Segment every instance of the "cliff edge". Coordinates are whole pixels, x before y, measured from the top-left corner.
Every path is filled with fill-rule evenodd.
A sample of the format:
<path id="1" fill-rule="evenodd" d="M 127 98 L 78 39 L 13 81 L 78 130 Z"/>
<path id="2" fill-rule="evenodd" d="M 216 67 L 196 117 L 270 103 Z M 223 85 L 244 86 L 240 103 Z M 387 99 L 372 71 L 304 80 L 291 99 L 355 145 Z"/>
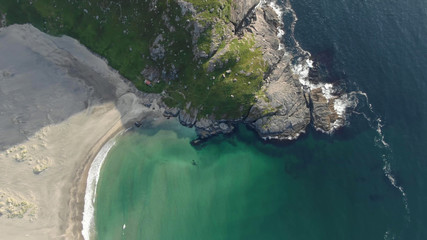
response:
<path id="1" fill-rule="evenodd" d="M 295 139 L 306 130 L 307 126 L 312 123 L 317 130 L 328 133 L 332 132 L 337 128 L 341 126 L 344 120 L 344 114 L 335 107 L 334 102 L 341 96 L 332 94 L 332 85 L 312 84 L 307 80 L 309 68 L 302 73 L 295 66 L 292 62 L 295 58 L 287 49 L 282 40 L 283 34 L 294 34 L 283 32 L 283 25 L 280 9 L 272 3 L 264 1 L 246 1 L 234 0 L 230 20 L 236 28 L 229 31 L 235 33 L 228 39 L 224 48 L 214 53 L 210 58 L 211 65 L 220 66 L 226 63 L 217 60 L 227 53 L 226 49 L 237 39 L 253 38 L 254 44 L 253 49 L 261 50 L 263 63 L 265 67 L 259 89 L 254 95 L 254 101 L 247 114 L 238 119 L 228 119 L 202 118 L 198 120 L 190 118 L 188 114 L 179 114 L 180 121 L 185 125 L 190 126 L 194 125 L 200 137 L 204 138 L 216 133 L 227 133 L 233 130 L 233 122 L 242 121 L 254 128 L 262 139 Z M 229 69 L 228 74 L 233 74 Z M 329 90 L 324 87 L 329 85 Z M 249 80 L 246 84 L 251 84 Z"/>
<path id="2" fill-rule="evenodd" d="M 296 139 L 311 123 L 317 129 L 324 132 L 331 132 L 345 123 L 345 96 L 335 93 L 333 84 L 315 83 L 309 82 L 308 77 L 312 64 L 308 53 L 298 54 L 304 50 L 293 51 L 294 46 L 287 46 L 282 39 L 293 35 L 293 30 L 285 26 L 295 25 L 296 16 L 284 17 L 284 13 L 292 12 L 291 6 L 286 6 L 286 11 L 269 0 L 172 0 L 159 0 L 136 2 L 106 1 L 96 0 L 86 2 L 45 0 L 36 4 L 8 0 L 0 2 L 1 26 L 17 23 L 31 23 L 37 28 L 52 35 L 67 35 L 77 39 L 92 51 L 104 57 L 108 63 L 143 92 L 159 94 L 166 110 L 164 115 L 177 117 L 183 125 L 195 128 L 201 139 L 220 133 L 232 132 L 236 123 L 243 122 L 254 128 L 263 139 Z M 284 22 L 283 18 L 293 22 Z"/>

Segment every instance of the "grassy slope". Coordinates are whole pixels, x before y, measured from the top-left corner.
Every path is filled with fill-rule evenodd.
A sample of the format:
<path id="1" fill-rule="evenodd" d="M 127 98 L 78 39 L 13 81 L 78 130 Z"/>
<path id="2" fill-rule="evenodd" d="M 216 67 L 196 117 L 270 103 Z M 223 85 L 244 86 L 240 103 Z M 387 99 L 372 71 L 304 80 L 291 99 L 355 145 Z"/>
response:
<path id="1" fill-rule="evenodd" d="M 266 69 L 260 50 L 254 48 L 255 43 L 251 35 L 241 39 L 234 39 L 229 43 L 222 43 L 221 48 L 228 44 L 229 51 L 219 58 L 230 60 L 223 67 L 208 73 L 207 68 L 207 58 L 203 61 L 194 60 L 192 49 L 190 29 L 185 29 L 188 24 L 187 20 L 195 20 L 189 14 L 181 17 L 181 9 L 174 0 L 158 0 L 155 10 L 149 11 L 149 6 L 154 1 L 138 0 L 117 0 L 113 1 L 99 0 L 32 0 L 1 0 L 0 5 L 0 11 L 7 13 L 8 24 L 19 23 L 30 23 L 41 30 L 53 35 L 68 35 L 77 39 L 88 48 L 106 58 L 110 65 L 131 81 L 141 90 L 147 92 L 165 92 L 164 100 L 167 105 L 189 110 L 199 109 L 199 117 L 213 115 L 219 118 L 234 119 L 245 115 L 254 101 L 254 95 L 260 88 L 262 81 L 263 73 Z M 199 14 L 195 19 L 208 28 L 202 35 L 198 42 L 199 49 L 208 51 L 212 40 L 212 33 L 220 34 L 224 23 L 228 21 L 232 0 L 187 0 L 193 4 Z M 169 82 L 161 81 L 152 87 L 145 86 L 143 76 L 139 73 L 147 66 L 159 66 L 169 72 L 173 65 L 178 71 L 178 79 Z M 163 34 L 166 53 L 164 59 L 153 61 L 150 57 L 149 47 L 159 34 Z M 162 18 L 162 14 L 170 18 L 169 24 L 173 26 L 175 32 L 170 32 Z M 229 69 L 233 70 L 231 74 L 224 73 Z M 240 73 L 243 69 L 245 74 Z"/>

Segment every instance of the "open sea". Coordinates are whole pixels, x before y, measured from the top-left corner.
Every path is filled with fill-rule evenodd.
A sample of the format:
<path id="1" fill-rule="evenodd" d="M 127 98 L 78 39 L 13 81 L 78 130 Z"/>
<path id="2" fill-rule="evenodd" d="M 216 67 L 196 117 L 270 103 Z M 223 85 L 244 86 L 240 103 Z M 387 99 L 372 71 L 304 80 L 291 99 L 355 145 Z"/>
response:
<path id="1" fill-rule="evenodd" d="M 197 147 L 190 146 L 190 141 L 195 138 L 194 130 L 183 127 L 175 120 L 169 120 L 159 125 L 130 130 L 116 139 L 102 166 L 96 192 L 94 221 L 95 239 L 162 240 L 272 240 L 278 239 L 301 240 L 390 240 L 394 239 L 427 240 L 427 122 L 427 0 L 293 0 L 277 4 L 282 7 L 286 36 L 284 42 L 288 48 L 300 48 L 310 53 L 324 81 L 339 85 L 341 89 L 354 95 L 357 106 L 349 110 L 348 125 L 329 136 L 311 129 L 296 141 L 287 143 L 264 143 L 252 131 L 241 124 L 234 135 L 215 137 Z"/>

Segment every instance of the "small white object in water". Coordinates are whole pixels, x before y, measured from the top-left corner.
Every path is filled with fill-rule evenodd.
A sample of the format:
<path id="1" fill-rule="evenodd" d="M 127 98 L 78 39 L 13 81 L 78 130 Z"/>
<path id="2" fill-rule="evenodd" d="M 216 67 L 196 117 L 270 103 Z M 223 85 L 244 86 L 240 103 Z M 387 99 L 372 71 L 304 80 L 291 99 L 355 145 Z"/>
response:
<path id="1" fill-rule="evenodd" d="M 126 229 L 126 224 L 123 224 L 122 230 L 123 228 L 123 230 Z"/>

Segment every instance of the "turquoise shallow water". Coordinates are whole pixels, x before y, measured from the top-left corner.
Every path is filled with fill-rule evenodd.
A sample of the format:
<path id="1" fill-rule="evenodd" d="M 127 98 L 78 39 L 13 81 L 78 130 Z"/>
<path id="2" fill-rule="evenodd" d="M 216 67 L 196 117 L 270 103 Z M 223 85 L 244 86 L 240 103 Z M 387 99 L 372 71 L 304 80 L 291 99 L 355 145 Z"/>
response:
<path id="1" fill-rule="evenodd" d="M 401 231 L 405 221 L 402 217 L 405 213 L 400 193 L 393 188 L 383 174 L 381 158 L 372 156 L 377 147 L 365 148 L 354 143 L 373 142 L 372 131 L 361 132 L 350 139 L 338 139 L 312 134 L 292 144 L 278 146 L 263 143 L 250 131 L 243 127 L 232 137 L 216 137 L 197 149 L 189 144 L 194 135 L 192 130 L 181 127 L 173 120 L 165 124 L 154 128 L 131 131 L 120 137 L 104 163 L 97 193 L 96 212 L 98 239 L 279 239 L 382 239 L 387 231 Z"/>
<path id="2" fill-rule="evenodd" d="M 189 240 L 210 239 L 284 239 L 306 240 L 365 239 L 387 239 L 427 240 L 427 155 L 425 151 L 426 141 L 427 77 L 427 3 L 423 0 L 396 1 L 308 0 L 290 0 L 299 20 L 295 29 L 295 36 L 303 48 L 323 64 L 325 81 L 344 83 L 346 91 L 361 91 L 367 94 L 369 101 L 360 94 L 358 107 L 349 119 L 350 124 L 331 136 L 318 133 L 311 129 L 297 141 L 286 144 L 264 143 L 242 125 L 234 135 L 227 137 L 221 136 L 211 139 L 201 147 L 194 148 L 189 143 L 194 136 L 193 130 L 182 127 L 172 120 L 160 126 L 130 131 L 117 139 L 117 143 L 108 156 L 102 170 L 98 187 L 96 207 L 96 228 L 99 239 L 153 239 L 158 240 L 181 239 Z M 283 39 L 292 47 L 292 39 Z M 286 22 L 290 14 L 284 14 Z"/>

